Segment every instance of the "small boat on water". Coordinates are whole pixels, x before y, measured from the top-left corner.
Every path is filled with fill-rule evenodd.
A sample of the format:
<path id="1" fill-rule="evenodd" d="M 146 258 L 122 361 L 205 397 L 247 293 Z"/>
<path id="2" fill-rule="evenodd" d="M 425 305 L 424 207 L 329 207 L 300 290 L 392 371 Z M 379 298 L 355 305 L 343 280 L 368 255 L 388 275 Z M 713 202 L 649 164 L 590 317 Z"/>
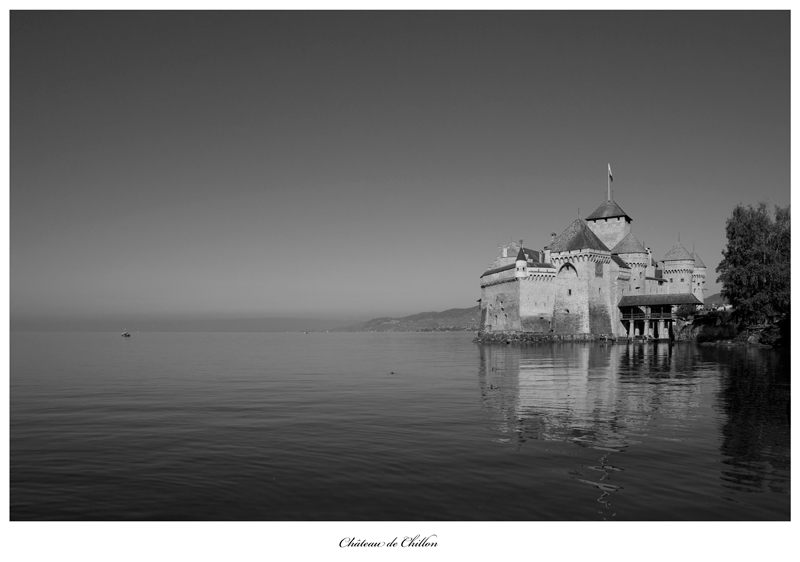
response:
<path id="1" fill-rule="evenodd" d="M 131 334 L 128 332 L 124 332 L 120 335 L 123 337 L 131 337 Z"/>

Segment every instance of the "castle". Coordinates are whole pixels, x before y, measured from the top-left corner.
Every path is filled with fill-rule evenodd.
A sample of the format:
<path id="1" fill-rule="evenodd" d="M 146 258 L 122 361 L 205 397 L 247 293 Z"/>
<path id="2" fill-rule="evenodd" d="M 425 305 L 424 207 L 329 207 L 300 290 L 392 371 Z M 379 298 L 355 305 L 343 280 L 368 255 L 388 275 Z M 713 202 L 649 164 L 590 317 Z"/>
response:
<path id="1" fill-rule="evenodd" d="M 698 255 L 689 251 L 678 241 L 660 261 L 654 259 L 649 248 L 645 248 L 631 231 L 631 219 L 613 199 L 610 190 L 606 201 L 585 219 L 577 219 L 541 251 L 525 248 L 522 242 L 500 245 L 500 253 L 481 277 L 481 332 L 528 332 L 569 336 L 590 339 L 597 337 L 645 337 L 665 339 L 673 335 L 676 308 L 682 304 L 699 305 L 703 303 L 706 268 Z"/>

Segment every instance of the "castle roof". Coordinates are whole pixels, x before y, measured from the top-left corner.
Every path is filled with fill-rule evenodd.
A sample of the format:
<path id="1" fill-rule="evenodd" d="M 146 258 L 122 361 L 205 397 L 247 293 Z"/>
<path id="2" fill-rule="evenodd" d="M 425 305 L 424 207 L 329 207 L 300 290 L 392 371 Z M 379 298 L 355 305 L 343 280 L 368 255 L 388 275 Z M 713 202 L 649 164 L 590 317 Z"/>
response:
<path id="1" fill-rule="evenodd" d="M 626 217 L 629 222 L 633 220 L 612 200 L 607 200 L 591 214 L 585 220 L 591 220 L 618 217 Z"/>
<path id="2" fill-rule="evenodd" d="M 662 294 L 640 295 L 631 295 L 623 296 L 619 302 L 618 307 L 633 306 L 649 306 L 670 305 L 693 304 L 702 304 L 693 293 L 679 293 L 677 294 Z"/>
<path id="3" fill-rule="evenodd" d="M 607 247 L 589 227 L 585 220 L 578 218 L 568 228 L 555 238 L 549 247 L 551 252 L 562 252 L 585 249 L 589 249 L 605 251 L 610 251 Z"/>
<path id="4" fill-rule="evenodd" d="M 677 242 L 665 256 L 662 261 L 676 261 L 687 260 L 694 261 L 694 257 L 688 251 L 680 242 Z"/>
<path id="5" fill-rule="evenodd" d="M 484 272 L 481 276 L 481 278 L 485 276 L 493 274 L 502 272 L 508 270 L 515 269 L 516 265 L 512 263 L 508 265 L 493 269 L 488 270 Z"/>
<path id="6" fill-rule="evenodd" d="M 631 269 L 631 267 L 621 258 L 617 255 L 612 253 L 611 258 L 611 259 L 621 267 L 624 268 Z"/>
<path id="7" fill-rule="evenodd" d="M 543 252 L 539 250 L 533 250 L 525 247 L 521 247 L 525 255 L 530 260 L 543 259 Z"/>
<path id="8" fill-rule="evenodd" d="M 504 266 L 488 270 L 484 272 L 481 276 L 481 278 L 485 276 L 510 270 L 515 269 L 516 267 L 515 263 Z M 550 268 L 555 269 L 554 265 L 547 263 L 538 262 L 532 261 L 528 261 L 528 266 L 534 268 Z"/>
<path id="9" fill-rule="evenodd" d="M 485 277 L 494 273 L 499 273 L 502 271 L 506 271 L 510 269 L 513 269 L 517 267 L 515 264 L 511 263 L 500 267 L 496 267 L 493 269 L 488 269 L 484 271 L 481 277 Z"/>
<path id="10" fill-rule="evenodd" d="M 526 261 L 527 263 L 527 258 L 523 248 L 521 246 L 517 256 L 516 261 Z"/>
<path id="11" fill-rule="evenodd" d="M 640 253 L 645 254 L 648 252 L 633 234 L 634 233 L 630 232 L 611 250 L 613 254 L 629 254 Z"/>
<path id="12" fill-rule="evenodd" d="M 695 251 L 692 255 L 694 259 L 695 264 L 694 262 L 695 267 L 699 267 L 704 268 L 706 267 L 704 263 L 702 261 L 699 256 Z"/>

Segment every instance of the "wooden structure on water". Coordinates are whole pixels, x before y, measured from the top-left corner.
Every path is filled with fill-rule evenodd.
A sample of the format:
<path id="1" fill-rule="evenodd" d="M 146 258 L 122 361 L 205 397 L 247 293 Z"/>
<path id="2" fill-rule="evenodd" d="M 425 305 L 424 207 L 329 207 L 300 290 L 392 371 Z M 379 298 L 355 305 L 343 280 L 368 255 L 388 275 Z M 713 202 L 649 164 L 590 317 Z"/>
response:
<path id="1" fill-rule="evenodd" d="M 674 330 L 676 319 L 676 310 L 678 306 L 686 304 L 693 305 L 701 305 L 700 301 L 691 293 L 670 294 L 632 295 L 622 297 L 618 305 L 620 312 L 620 320 L 625 327 L 628 339 L 639 337 L 657 339 L 669 339 L 674 337 Z"/>

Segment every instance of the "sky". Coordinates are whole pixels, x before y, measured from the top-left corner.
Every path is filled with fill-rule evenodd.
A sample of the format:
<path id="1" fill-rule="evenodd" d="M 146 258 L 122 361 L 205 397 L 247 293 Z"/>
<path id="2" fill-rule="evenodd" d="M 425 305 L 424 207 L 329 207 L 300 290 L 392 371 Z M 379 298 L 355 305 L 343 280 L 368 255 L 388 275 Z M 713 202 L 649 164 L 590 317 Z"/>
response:
<path id="1" fill-rule="evenodd" d="M 790 13 L 786 12 L 530 12 L 13 12 L 10 16 L 10 314 L 16 320 L 168 318 L 314 318 L 349 321 L 475 306 L 480 296 L 480 276 L 497 254 L 499 244 L 523 238 L 526 247 L 540 249 L 578 217 L 586 217 L 606 199 L 608 163 L 614 173 L 614 199 L 632 219 L 632 231 L 660 260 L 678 239 L 707 264 L 707 297 L 719 291 L 715 271 L 725 244 L 725 222 L 736 204 L 790 204 Z"/>

